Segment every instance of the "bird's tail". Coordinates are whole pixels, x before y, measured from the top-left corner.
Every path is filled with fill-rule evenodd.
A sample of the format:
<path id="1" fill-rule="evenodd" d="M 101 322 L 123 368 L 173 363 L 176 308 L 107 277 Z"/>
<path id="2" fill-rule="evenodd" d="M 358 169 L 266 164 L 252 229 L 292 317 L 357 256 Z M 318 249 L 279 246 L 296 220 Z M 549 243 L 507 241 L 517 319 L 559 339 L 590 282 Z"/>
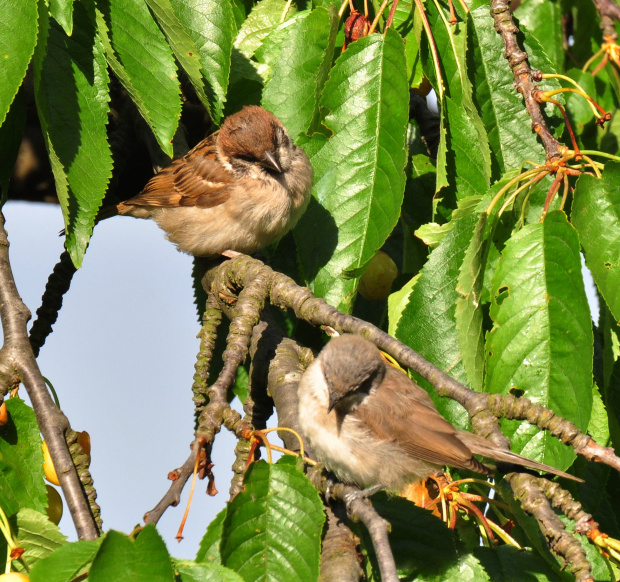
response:
<path id="1" fill-rule="evenodd" d="M 534 461 L 510 451 L 498 449 L 488 440 L 478 435 L 465 431 L 459 431 L 459 438 L 473 453 L 496 461 L 502 463 L 514 464 L 563 477 L 574 481 L 583 482 L 583 480 L 545 464 Z"/>

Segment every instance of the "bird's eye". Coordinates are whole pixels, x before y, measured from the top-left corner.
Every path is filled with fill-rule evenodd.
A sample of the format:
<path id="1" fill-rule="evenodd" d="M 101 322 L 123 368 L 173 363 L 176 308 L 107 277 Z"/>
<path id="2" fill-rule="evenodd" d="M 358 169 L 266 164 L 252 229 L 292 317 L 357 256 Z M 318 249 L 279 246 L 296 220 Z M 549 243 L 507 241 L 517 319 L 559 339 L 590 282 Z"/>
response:
<path id="1" fill-rule="evenodd" d="M 282 147 L 286 148 L 290 146 L 290 139 L 286 132 L 282 130 L 282 129 L 278 127 L 275 132 L 274 137 L 275 144 L 278 148 Z"/>

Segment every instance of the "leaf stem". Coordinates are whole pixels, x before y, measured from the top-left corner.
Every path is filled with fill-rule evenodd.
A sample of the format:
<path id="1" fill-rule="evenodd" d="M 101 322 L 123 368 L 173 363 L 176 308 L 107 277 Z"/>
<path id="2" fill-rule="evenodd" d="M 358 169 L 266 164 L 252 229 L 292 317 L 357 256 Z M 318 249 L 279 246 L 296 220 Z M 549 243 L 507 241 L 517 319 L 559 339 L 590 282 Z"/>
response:
<path id="1" fill-rule="evenodd" d="M 433 57 L 433 62 L 437 79 L 437 87 L 436 89 L 439 103 L 442 104 L 443 102 L 444 91 L 442 78 L 441 74 L 441 70 L 439 65 L 440 61 L 436 45 L 427 16 L 424 11 L 424 7 L 421 0 L 414 0 L 415 4 L 419 11 L 422 19 L 424 29 L 427 35 Z"/>

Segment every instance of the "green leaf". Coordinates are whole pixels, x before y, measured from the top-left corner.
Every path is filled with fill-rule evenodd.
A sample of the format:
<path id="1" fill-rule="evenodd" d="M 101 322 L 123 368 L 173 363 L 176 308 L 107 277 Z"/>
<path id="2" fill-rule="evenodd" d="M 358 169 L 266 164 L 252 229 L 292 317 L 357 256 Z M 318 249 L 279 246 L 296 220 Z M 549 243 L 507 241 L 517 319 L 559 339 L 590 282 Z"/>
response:
<path id="1" fill-rule="evenodd" d="M 75 266 L 80 267 L 89 241 L 96 216 L 111 176 L 112 162 L 106 131 L 108 116 L 108 77 L 102 44 L 95 27 L 95 16 L 93 6 L 80 2 L 74 6 L 74 32 L 70 38 L 43 10 L 40 16 L 40 36 L 35 54 L 34 65 L 35 95 L 40 119 L 55 178 L 57 194 L 62 208 L 67 234 L 66 245 Z"/>
<path id="2" fill-rule="evenodd" d="M 37 41 L 37 0 L 4 0 L 2 7 L 2 17 L 0 21 L 0 57 L 2 64 L 2 81 L 0 85 L 0 125 L 2 125 L 11 105 L 24 78 Z"/>
<path id="3" fill-rule="evenodd" d="M 172 141 L 182 111 L 175 65 L 171 50 L 162 32 L 155 22 L 144 0 L 101 0 L 96 4 L 103 17 L 103 21 L 98 17 L 98 23 L 105 49 L 108 63 L 130 95 L 144 119 L 152 130 L 161 148 L 168 156 L 173 157 Z"/>
<path id="4" fill-rule="evenodd" d="M 213 105 L 205 92 L 205 81 L 201 64 L 201 58 L 197 48 L 186 30 L 181 24 L 174 11 L 170 0 L 145 0 L 164 33 L 169 44 L 173 51 L 174 55 L 187 75 L 198 97 L 209 112 Z"/>
<path id="5" fill-rule="evenodd" d="M 488 578 L 494 582 L 511 582 L 525 580 L 529 582 L 559 582 L 568 578 L 553 571 L 534 551 L 527 549 L 521 550 L 508 545 L 503 545 L 495 548 L 478 547 L 474 550 L 474 554 L 485 571 Z"/>
<path id="6" fill-rule="evenodd" d="M 430 575 L 420 575 L 416 576 L 416 582 L 497 582 L 497 580 L 489 577 L 485 569 L 474 554 L 464 554 L 459 557 L 457 562 L 451 565 L 440 574 Z"/>
<path id="7" fill-rule="evenodd" d="M 491 173 L 491 165 L 490 152 L 481 121 L 477 113 L 472 116 L 468 112 L 466 107 L 458 104 L 447 96 L 444 101 L 446 109 L 448 128 L 448 146 L 454 158 L 454 183 L 456 187 L 456 199 L 461 200 L 475 195 L 483 196 L 489 188 Z"/>
<path id="8" fill-rule="evenodd" d="M 322 503 L 317 492 L 305 475 L 294 466 L 287 458 L 272 466 L 260 460 L 252 465 L 245 478 L 245 491 L 237 495 L 228 507 L 220 549 L 223 564 L 239 573 L 246 582 L 264 580 L 288 582 L 292 580 L 317 580 L 319 573 L 320 549 L 322 527 L 325 517 Z"/>
<path id="9" fill-rule="evenodd" d="M 432 251 L 410 298 L 409 303 L 403 311 L 396 332 L 396 337 L 456 380 L 467 384 L 469 380 L 463 363 L 459 334 L 455 319 L 457 301 L 462 297 L 456 290 L 463 262 L 478 221 L 478 215 L 470 205 L 469 212 L 454 219 L 454 226 L 445 236 L 437 248 Z M 421 386 L 426 387 L 442 415 L 458 428 L 467 428 L 468 418 L 462 407 L 451 399 L 438 398 L 434 390 L 418 377 Z"/>
<path id="10" fill-rule="evenodd" d="M 177 576 L 180 576 L 176 582 L 244 582 L 242 578 L 235 572 L 218 564 L 198 564 L 194 562 L 186 561 L 176 560 L 174 565 Z"/>
<path id="11" fill-rule="evenodd" d="M 242 54 L 249 58 L 253 56 L 256 51 L 262 44 L 264 40 L 282 21 L 292 17 L 297 11 L 296 7 L 291 5 L 286 13 L 286 17 L 283 19 L 284 12 L 287 7 L 287 0 L 260 0 L 254 7 L 240 28 L 236 39 L 234 45 Z"/>
<path id="12" fill-rule="evenodd" d="M 227 513 L 227 506 L 219 512 L 215 518 L 209 525 L 205 534 L 201 540 L 199 549 L 196 558 L 196 562 L 207 562 L 221 564 L 220 545 L 223 530 L 223 526 Z"/>
<path id="13" fill-rule="evenodd" d="M 30 582 L 70 582 L 87 570 L 97 551 L 103 538 L 98 539 L 100 540 L 92 541 L 85 540 L 67 544 L 57 549 L 48 556 L 36 562 L 30 573 Z"/>
<path id="14" fill-rule="evenodd" d="M 530 34 L 534 35 L 539 41 L 544 42 L 544 49 L 555 71 L 563 71 L 565 55 L 563 44 L 564 40 L 563 26 L 564 6 L 557 0 L 526 0 L 520 4 L 514 13 L 518 20 L 519 27 L 525 26 Z"/>
<path id="15" fill-rule="evenodd" d="M 548 214 L 543 222 L 527 225 L 508 241 L 494 275 L 490 315 L 495 324 L 487 337 L 487 374 L 486 391 L 494 393 L 508 394 L 512 390 L 521 391 L 535 403 L 548 407 L 574 423 L 581 430 L 587 430 L 592 406 L 592 375 L 593 341 L 590 314 L 582 277 L 578 237 L 562 211 L 555 211 Z M 535 460 L 549 464 L 563 470 L 569 467 L 575 458 L 573 451 L 546 432 L 526 423 L 510 421 L 502 423 L 507 435 L 512 437 L 512 450 Z"/>
<path id="16" fill-rule="evenodd" d="M 73 28 L 73 0 L 49 0 L 49 6 L 50 14 L 63 29 L 68 36 L 71 36 Z"/>
<path id="17" fill-rule="evenodd" d="M 602 446 L 608 446 L 610 442 L 610 435 L 607 411 L 598 388 L 594 383 L 592 388 L 593 394 L 593 401 L 591 417 L 588 425 L 587 432 L 596 442 Z"/>
<path id="18" fill-rule="evenodd" d="M 277 116 L 287 128 L 294 139 L 301 133 L 306 132 L 317 118 L 319 111 L 318 106 L 319 96 L 330 69 L 339 22 L 336 7 L 318 8 L 310 12 L 302 13 L 282 25 L 268 37 L 256 57 L 271 67 L 271 71 L 263 91 L 262 105 Z"/>
<path id="19" fill-rule="evenodd" d="M 484 346 L 483 318 L 481 304 L 481 298 L 489 243 L 485 244 L 485 232 L 488 216 L 486 212 L 481 212 L 472 237 L 460 268 L 456 290 L 459 295 L 456 303 L 455 318 L 463 362 L 468 380 L 473 389 L 481 392 L 483 384 L 484 362 L 485 357 Z"/>
<path id="20" fill-rule="evenodd" d="M 15 561 L 15 567 L 23 572 L 22 563 L 31 568 L 34 563 L 50 555 L 56 550 L 66 544 L 66 538 L 60 531 L 58 527 L 48 519 L 46 515 L 29 508 L 22 508 L 11 522 L 12 529 L 21 547 L 25 550 L 21 557 L 21 561 Z"/>
<path id="21" fill-rule="evenodd" d="M 235 26 L 233 10 L 231 3 L 218 0 L 172 0 L 172 5 L 181 25 L 190 37 L 197 49 L 204 79 L 204 91 L 208 100 L 208 108 L 211 118 L 215 124 L 219 126 L 222 116 L 229 79 Z"/>
<path id="22" fill-rule="evenodd" d="M 467 76 L 466 65 L 467 30 L 463 23 L 454 26 L 449 23 L 449 16 L 444 10 L 439 8 L 434 2 L 427 2 L 426 10 L 439 56 L 447 93 L 453 101 L 460 105 L 471 100 L 471 85 Z"/>
<path id="23" fill-rule="evenodd" d="M 578 179 L 575 190 L 571 217 L 584 249 L 586 264 L 592 273 L 594 280 L 616 321 L 620 321 L 620 162 L 607 162 L 602 179 L 584 174 Z"/>
<path id="24" fill-rule="evenodd" d="M 165 544 L 153 524 L 147 524 L 134 541 L 123 533 L 112 530 L 107 533 L 93 561 L 88 578 L 89 582 L 144 582 L 172 582 L 174 578 L 173 570 Z"/>
<path id="25" fill-rule="evenodd" d="M 388 333 L 393 336 L 395 335 L 397 327 L 403 312 L 410 299 L 410 296 L 419 278 L 420 274 L 413 277 L 399 290 L 391 294 L 388 298 L 388 320 L 389 324 L 388 329 Z"/>
<path id="26" fill-rule="evenodd" d="M 33 409 L 18 398 L 12 398 L 5 400 L 9 417 L 7 424 L 0 428 L 0 506 L 8 516 L 15 514 L 21 508 L 31 508 L 44 514 L 47 506 L 47 496 L 43 476 L 43 456 L 38 426 Z"/>
<path id="27" fill-rule="evenodd" d="M 357 281 L 365 265 L 381 247 L 399 219 L 405 181 L 404 169 L 406 164 L 405 145 L 409 98 L 403 44 L 398 34 L 390 28 L 385 35 L 371 35 L 354 42 L 339 57 L 323 90 L 320 106 L 327 114 L 323 123 L 333 134 L 327 141 L 323 135 L 317 135 L 304 146 L 314 167 L 314 200 L 295 230 L 295 236 L 306 278 L 316 294 L 345 311 L 351 310 Z"/>
<path id="28" fill-rule="evenodd" d="M 508 63 L 504 58 L 504 48 L 502 40 L 495 30 L 487 2 L 469 12 L 468 24 L 472 31 L 470 38 L 472 44 L 470 69 L 473 73 L 475 90 L 474 99 L 487 132 L 492 156 L 501 175 L 510 169 L 519 168 L 526 158 L 535 162 L 542 162 L 546 159 L 544 149 L 537 139 L 531 128 L 531 121 L 523 103 L 522 97 L 515 92 L 513 74 Z"/>
<path id="29" fill-rule="evenodd" d="M 456 189 L 457 199 L 462 199 L 472 195 L 483 195 L 489 187 L 491 171 L 491 160 L 487 136 L 481 118 L 472 101 L 472 86 L 467 74 L 466 52 L 467 48 L 467 27 L 463 22 L 454 26 L 449 23 L 449 14 L 432 2 L 426 5 L 446 84 L 446 95 L 439 101 L 442 112 L 442 122 L 447 130 L 444 140 L 443 131 L 438 156 L 438 168 L 442 169 L 444 155 L 447 164 L 445 180 L 440 172 L 437 187 L 438 191 L 444 184 Z M 475 148 L 470 147 L 472 143 L 476 144 Z"/>

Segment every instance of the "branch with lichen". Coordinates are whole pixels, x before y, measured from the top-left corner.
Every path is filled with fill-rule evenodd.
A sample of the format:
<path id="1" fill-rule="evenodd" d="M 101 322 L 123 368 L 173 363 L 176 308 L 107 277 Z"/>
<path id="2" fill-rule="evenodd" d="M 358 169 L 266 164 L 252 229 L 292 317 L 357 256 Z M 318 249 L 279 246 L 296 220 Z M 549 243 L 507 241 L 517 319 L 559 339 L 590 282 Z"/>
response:
<path id="1" fill-rule="evenodd" d="M 533 403 L 526 397 L 517 398 L 510 394 L 504 395 L 494 394 L 487 397 L 488 409 L 497 417 L 520 420 L 525 420 L 543 430 L 549 431 L 552 435 L 573 448 L 577 454 L 584 456 L 587 460 L 600 462 L 620 471 L 620 459 L 612 448 L 599 445 L 588 435 L 579 430 L 573 423 L 558 415 L 553 411 L 547 408 Z"/>
<path id="2" fill-rule="evenodd" d="M 576 537 L 566 530 L 565 526 L 553 510 L 545 494 L 540 488 L 539 483 L 546 480 L 524 473 L 511 473 L 504 476 L 512 489 L 515 497 L 520 503 L 525 512 L 535 517 L 543 534 L 554 552 L 563 558 L 570 567 L 571 573 L 575 576 L 576 582 L 594 582 L 591 572 L 591 566 L 587 558 L 585 551 Z"/>
<path id="3" fill-rule="evenodd" d="M 616 467 L 620 466 L 620 461 L 613 451 L 599 446 L 570 423 L 549 410 L 513 396 L 492 395 L 477 393 L 456 381 L 408 347 L 371 324 L 337 310 L 285 275 L 276 272 L 261 262 L 246 256 L 239 256 L 212 269 L 203 279 L 203 284 L 222 312 L 232 320 L 223 373 L 208 390 L 208 402 L 201 415 L 200 437 L 210 445 L 223 424 L 244 442 L 238 452 L 234 493 L 240 489 L 243 472 L 253 448 L 248 446 L 257 421 L 262 427 L 270 411 L 271 402 L 264 401 L 257 409 L 259 399 L 272 397 L 281 427 L 297 428 L 297 409 L 296 386 L 303 371 L 312 359 L 312 353 L 292 340 L 285 338 L 264 307 L 267 301 L 280 309 L 293 311 L 298 318 L 316 326 L 329 326 L 340 333 L 353 333 L 366 337 L 402 365 L 414 371 L 432 384 L 439 394 L 456 400 L 467 410 L 475 432 L 491 439 L 500 446 L 509 447 L 509 441 L 500 430 L 498 418 L 503 417 L 527 420 L 575 447 L 576 452 Z M 589 569 L 582 564 L 582 556 L 576 549 L 578 542 L 571 533 L 559 530 L 556 521 L 544 513 L 540 518 L 541 527 L 548 531 L 551 547 L 563 557 L 582 581 L 588 580 Z M 227 394 L 234 381 L 236 370 L 249 352 L 252 357 L 251 383 L 251 397 L 246 403 L 244 420 L 228 405 Z M 383 528 L 374 518 L 366 515 L 367 508 L 351 505 L 351 509 L 360 512 L 359 519 L 370 519 L 373 543 L 382 554 L 381 560 L 386 573 L 383 579 L 390 579 L 390 559 L 384 555 Z M 158 505 L 157 516 L 163 506 L 177 501 L 182 488 L 181 479 L 177 479 L 166 496 Z M 191 455 L 179 474 L 187 481 L 193 463 Z M 564 498 L 562 502 L 569 515 L 576 515 L 579 511 Z M 525 482 L 516 478 L 522 474 L 514 473 L 511 478 L 521 493 Z M 535 492 L 536 499 L 543 499 L 549 511 L 553 513 L 544 494 L 539 487 Z M 284 440 L 290 450 L 300 450 L 297 442 Z M 147 516 L 150 523 L 156 519 L 151 511 Z"/>

